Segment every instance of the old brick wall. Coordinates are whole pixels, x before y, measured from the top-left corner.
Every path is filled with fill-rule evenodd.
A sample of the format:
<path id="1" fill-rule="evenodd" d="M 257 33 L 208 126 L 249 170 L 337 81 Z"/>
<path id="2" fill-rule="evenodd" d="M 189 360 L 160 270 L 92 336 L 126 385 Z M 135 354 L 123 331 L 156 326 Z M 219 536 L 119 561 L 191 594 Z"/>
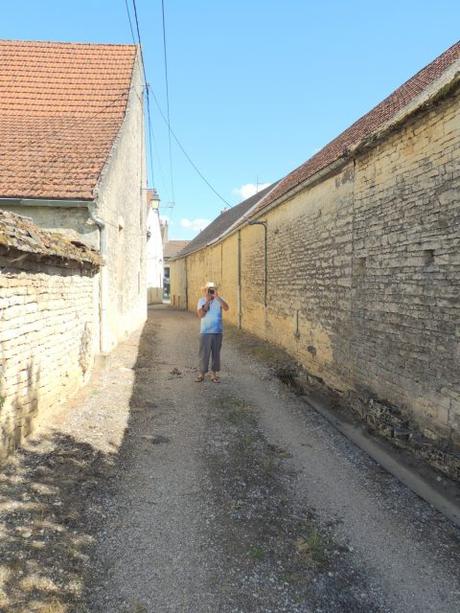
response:
<path id="1" fill-rule="evenodd" d="M 97 295 L 97 279 L 91 273 L 85 273 L 78 269 L 68 270 L 43 265 L 15 268 L 13 262 L 0 276 L 0 456 L 4 456 L 12 450 L 32 431 L 34 426 L 52 415 L 54 409 L 72 395 L 86 380 L 91 370 L 98 340 Z"/>
<path id="2" fill-rule="evenodd" d="M 459 129 L 458 92 L 406 121 L 390 135 L 350 161 L 335 174 L 305 188 L 258 219 L 267 221 L 268 251 L 267 307 L 264 303 L 264 228 L 259 225 L 240 228 L 240 265 L 238 273 L 238 232 L 220 242 L 172 263 L 172 293 L 184 306 L 186 280 L 190 309 L 194 311 L 200 285 L 209 278 L 218 282 L 232 310 L 223 317 L 264 338 L 284 347 L 311 372 L 342 393 L 380 400 L 385 404 L 394 405 L 412 417 L 423 431 L 455 441 L 460 432 L 459 371 L 460 272 Z"/>

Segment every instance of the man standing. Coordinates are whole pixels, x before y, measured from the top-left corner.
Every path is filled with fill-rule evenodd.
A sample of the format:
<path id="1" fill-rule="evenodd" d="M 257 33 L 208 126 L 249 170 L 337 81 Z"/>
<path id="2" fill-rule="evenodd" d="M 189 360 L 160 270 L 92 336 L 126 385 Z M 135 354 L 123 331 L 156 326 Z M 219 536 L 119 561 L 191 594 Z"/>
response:
<path id="1" fill-rule="evenodd" d="M 216 285 L 212 282 L 208 282 L 202 289 L 203 293 L 203 297 L 199 299 L 197 306 L 197 315 L 201 319 L 200 326 L 200 344 L 199 351 L 200 373 L 195 380 L 197 382 L 202 382 L 208 370 L 210 356 L 212 360 L 211 369 L 211 378 L 213 382 L 218 383 L 220 382 L 218 375 L 220 368 L 220 354 L 223 334 L 222 311 L 228 311 L 229 307 L 225 300 L 219 296 Z"/>

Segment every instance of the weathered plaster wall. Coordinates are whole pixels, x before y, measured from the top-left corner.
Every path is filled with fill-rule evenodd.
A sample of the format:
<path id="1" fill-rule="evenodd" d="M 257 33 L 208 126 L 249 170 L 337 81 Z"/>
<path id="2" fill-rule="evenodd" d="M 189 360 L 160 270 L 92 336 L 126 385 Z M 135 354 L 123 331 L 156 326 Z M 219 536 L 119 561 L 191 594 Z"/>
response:
<path id="1" fill-rule="evenodd" d="M 103 277 L 104 331 L 103 329 L 104 351 L 109 351 L 121 339 L 137 328 L 145 321 L 147 312 L 146 264 L 147 218 L 145 157 L 143 111 L 143 81 L 139 63 L 136 61 L 125 120 L 107 162 L 105 170 L 97 190 L 96 202 L 97 214 L 106 224 L 106 242 L 107 248 L 104 254 L 105 266 L 102 272 Z"/>
<path id="2" fill-rule="evenodd" d="M 45 206 L 21 204 L 12 204 L 12 201 L 2 200 L 0 203 L 0 210 L 7 210 L 19 215 L 25 216 L 31 218 L 36 225 L 46 230 L 66 232 L 72 230 L 82 237 L 85 243 L 90 246 L 97 249 L 99 246 L 99 233 L 94 223 L 90 220 L 88 209 L 83 206 L 79 207 L 73 206 L 59 206 L 56 202 L 50 206 Z"/>
<path id="3" fill-rule="evenodd" d="M 360 154 L 333 176 L 307 188 L 260 218 L 267 222 L 268 238 L 267 307 L 264 303 L 264 229 L 261 225 L 243 227 L 240 231 L 240 272 L 238 276 L 238 234 L 233 234 L 222 242 L 190 255 L 186 259 L 172 262 L 172 295 L 183 308 L 187 280 L 188 308 L 194 311 L 200 286 L 208 279 L 217 281 L 232 310 L 224 318 L 270 341 L 283 346 L 312 373 L 337 390 L 379 399 L 402 408 L 415 418 L 423 431 L 453 439 L 460 438 L 460 355 L 459 344 L 460 298 L 460 224 L 459 177 L 460 119 L 457 93 L 409 121 L 366 153 Z"/>
<path id="4" fill-rule="evenodd" d="M 31 266 L 27 269 L 18 269 L 13 262 L 0 276 L 0 457 L 7 455 L 42 421 L 51 417 L 55 409 L 73 395 L 88 378 L 98 346 L 97 278 L 78 269 L 69 270 L 41 265 Z"/>

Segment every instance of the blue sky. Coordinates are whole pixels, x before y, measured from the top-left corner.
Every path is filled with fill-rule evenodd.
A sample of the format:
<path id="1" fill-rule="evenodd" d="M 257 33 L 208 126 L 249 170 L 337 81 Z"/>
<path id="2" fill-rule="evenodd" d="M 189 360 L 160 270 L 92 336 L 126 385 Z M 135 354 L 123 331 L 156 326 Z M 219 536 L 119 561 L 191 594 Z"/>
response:
<path id="1" fill-rule="evenodd" d="M 314 2 L 307 0 L 165 0 L 169 78 L 171 125 L 195 163 L 226 201 L 235 204 L 252 188 L 240 189 L 245 185 L 269 183 L 283 176 L 309 157 L 457 40 L 460 20 L 460 3 L 448 0 L 389 0 L 385 2 L 324 0 Z M 1 38 L 101 42 L 132 42 L 124 0 L 18 0 L 2 3 Z M 171 219 L 170 238 L 190 238 L 226 206 L 208 189 L 173 143 L 174 209 L 166 208 L 171 201 L 167 130 L 156 108 L 152 105 L 154 141 L 154 180 L 164 206 L 163 213 Z M 137 0 L 148 79 L 162 106 L 166 109 L 161 18 L 161 0 Z"/>

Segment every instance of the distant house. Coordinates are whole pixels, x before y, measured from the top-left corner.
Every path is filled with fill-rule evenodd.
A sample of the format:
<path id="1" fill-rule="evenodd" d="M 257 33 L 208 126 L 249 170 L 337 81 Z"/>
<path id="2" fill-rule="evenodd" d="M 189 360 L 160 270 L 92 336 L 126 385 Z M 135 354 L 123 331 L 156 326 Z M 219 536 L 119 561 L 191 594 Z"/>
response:
<path id="1" fill-rule="evenodd" d="M 104 264 L 96 279 L 95 294 L 99 303 L 99 350 L 106 353 L 122 338 L 140 325 L 146 319 L 146 263 L 147 221 L 143 105 L 144 84 L 139 49 L 133 45 L 116 45 L 10 41 L 2 40 L 0 44 L 0 208 L 31 218 L 38 226 L 54 232 L 75 233 L 86 243 L 100 251 Z"/>
<path id="2" fill-rule="evenodd" d="M 148 208 L 147 227 L 147 296 L 149 304 L 161 303 L 163 298 L 163 250 L 162 235 L 159 214 L 159 207 L 160 199 L 155 189 L 149 189 L 147 192 L 147 204 Z"/>
<path id="3" fill-rule="evenodd" d="M 186 240 L 169 240 L 168 233 L 169 229 L 167 220 L 161 224 L 161 233 L 163 245 L 164 262 L 163 275 L 163 284 L 164 286 L 163 295 L 165 299 L 170 299 L 170 261 L 182 251 L 190 242 Z"/>

